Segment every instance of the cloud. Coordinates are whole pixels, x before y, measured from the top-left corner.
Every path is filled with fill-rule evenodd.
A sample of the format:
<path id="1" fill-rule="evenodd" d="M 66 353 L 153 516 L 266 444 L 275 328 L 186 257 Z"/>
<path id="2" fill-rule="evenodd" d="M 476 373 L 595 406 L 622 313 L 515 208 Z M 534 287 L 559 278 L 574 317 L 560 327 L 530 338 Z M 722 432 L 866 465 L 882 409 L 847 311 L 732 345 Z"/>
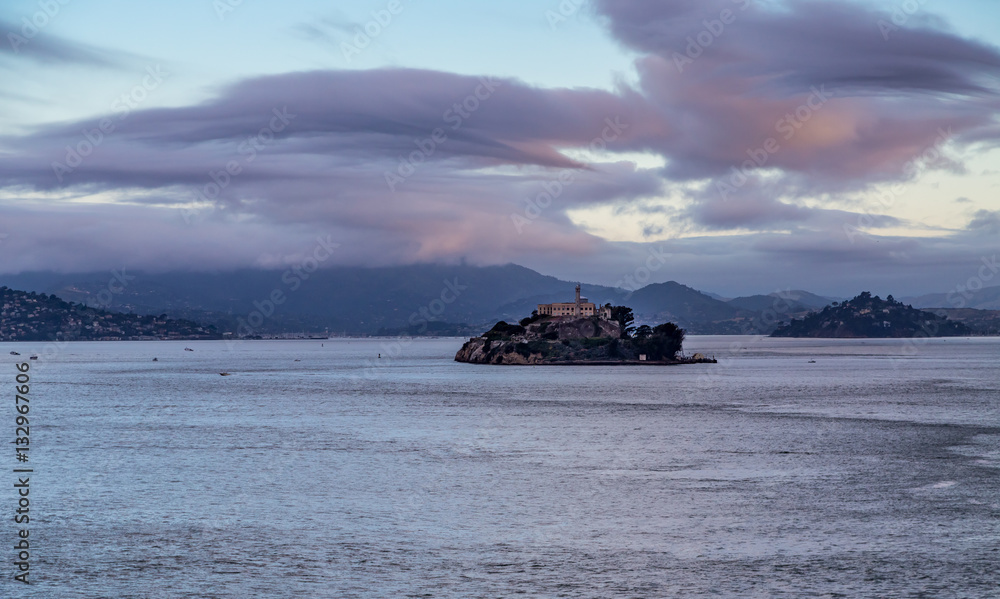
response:
<path id="1" fill-rule="evenodd" d="M 585 232 L 566 216 L 573 209 L 613 205 L 618 217 L 635 215 L 644 239 L 677 229 L 710 236 L 671 241 L 686 259 L 677 272 L 725 272 L 733 256 L 744 255 L 758 273 L 783 260 L 810 277 L 824 260 L 865 263 L 873 273 L 912 259 L 979 251 L 996 215 L 977 215 L 966 233 L 918 240 L 870 236 L 852 245 L 843 224 L 859 222 L 860 214 L 822 207 L 817 198 L 836 198 L 886 182 L 912 181 L 929 169 L 962 173 L 962 158 L 998 140 L 1000 53 L 993 47 L 957 36 L 930 19 L 916 20 L 885 38 L 877 23 L 891 16 L 852 2 L 818 0 L 775 2 L 598 0 L 594 5 L 614 37 L 637 53 L 637 83 L 607 90 L 534 87 L 519 81 L 413 69 L 327 70 L 269 75 L 237 81 L 206 102 L 187 106 L 135 110 L 42 127 L 23 135 L 0 137 L 0 213 L 44 233 L 45 242 L 18 241 L 31 266 L 118 260 L 122 256 L 186 269 L 276 264 L 317 234 L 331 234 L 343 247 L 336 261 L 375 265 L 466 259 L 474 263 L 522 262 L 581 277 L 590 268 L 613 273 L 645 251 L 641 245 L 613 244 Z M 69 42 L 39 36 L 30 41 L 35 60 L 79 61 Z M 298 33 L 329 41 L 345 27 L 337 21 L 315 21 Z M 886 216 L 866 215 L 869 230 L 908 224 Z M 644 168 L 626 157 L 651 154 L 662 167 Z M 684 206 L 655 207 L 667 195 Z M 103 119 L 115 127 L 98 133 Z"/>
<path id="2" fill-rule="evenodd" d="M 160 221 L 168 209 L 179 227 L 183 206 L 199 204 L 188 216 L 196 224 L 230 222 L 238 230 L 252 223 L 285 231 L 335 232 L 354 240 L 358 253 L 350 258 L 364 263 L 390 263 L 467 258 L 472 261 L 507 261 L 528 254 L 590 253 L 600 250 L 601 241 L 575 228 L 564 214 L 568 207 L 612 200 L 628 201 L 658 192 L 663 182 L 653 171 L 638 169 L 632 162 L 582 163 L 563 154 L 562 148 L 587 146 L 598 138 L 609 147 L 625 143 L 634 129 L 625 124 L 641 122 L 642 105 L 634 97 L 593 90 L 542 90 L 513 81 L 409 70 L 299 72 L 244 81 L 225 89 L 217 99 L 195 106 L 141 110 L 41 128 L 28 135 L 2 138 L 3 145 L 17 150 L 0 158 L 0 187 L 56 194 L 69 191 L 106 204 L 101 213 L 113 213 L 113 205 L 145 207 Z M 527 200 L 546 196 L 555 204 L 519 232 L 511 217 L 526 214 Z M 230 251 L 207 252 L 222 263 Z M 571 175 L 566 184 L 558 182 L 564 170 Z M 401 177 L 407 176 L 390 186 L 386 176 Z M 150 230 L 166 235 L 164 227 L 150 226 Z M 129 209 L 132 219 L 142 212 Z"/>
<path id="3" fill-rule="evenodd" d="M 130 58 L 123 53 L 69 40 L 40 31 L 37 27 L 27 27 L 0 20 L 0 59 L 17 60 L 25 59 L 45 64 L 55 64 L 78 65 L 107 68 L 122 68 Z"/>
<path id="4" fill-rule="evenodd" d="M 645 55 L 638 61 L 641 91 L 669 126 L 669 133 L 645 138 L 646 146 L 668 158 L 666 175 L 677 180 L 719 177 L 760 154 L 770 138 L 773 148 L 755 166 L 808 176 L 817 188 L 840 189 L 911 176 L 904 170 L 912 159 L 936 144 L 943 130 L 949 139 L 968 142 L 998 139 L 994 115 L 999 107 L 997 77 L 1000 72 L 998 49 L 939 30 L 909 28 L 898 31 L 886 42 L 877 24 L 892 17 L 850 2 L 788 0 L 780 3 L 685 0 L 663 3 L 634 0 L 598 0 L 596 9 L 606 17 L 611 33 L 625 45 Z M 931 168 L 956 168 L 954 163 L 942 159 Z"/>
<path id="5" fill-rule="evenodd" d="M 1000 231 L 1000 211 L 978 210 L 974 215 L 967 228 L 971 232 L 978 234 L 997 235 Z"/>

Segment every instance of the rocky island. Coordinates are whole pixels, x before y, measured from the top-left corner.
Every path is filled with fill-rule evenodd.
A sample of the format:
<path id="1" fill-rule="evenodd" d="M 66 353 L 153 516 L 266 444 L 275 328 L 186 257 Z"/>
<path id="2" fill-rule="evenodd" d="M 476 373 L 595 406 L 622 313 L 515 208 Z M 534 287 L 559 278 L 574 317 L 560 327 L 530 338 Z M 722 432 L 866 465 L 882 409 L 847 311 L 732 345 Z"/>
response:
<path id="1" fill-rule="evenodd" d="M 634 319 L 630 308 L 622 306 L 613 307 L 609 304 L 599 308 L 580 297 L 580 289 L 578 285 L 576 301 L 556 304 L 543 304 L 530 316 L 513 325 L 502 321 L 481 336 L 471 338 L 456 354 L 455 361 L 467 363 L 509 365 L 591 365 L 716 363 L 700 354 L 690 357 L 679 356 L 686 333 L 671 322 L 652 327 L 645 325 L 636 328 L 631 326 Z"/>
<path id="2" fill-rule="evenodd" d="M 810 314 L 803 319 L 792 319 L 790 323 L 780 326 L 772 333 L 771 337 L 854 338 L 950 337 L 971 335 L 976 333 L 963 323 L 949 320 L 932 312 L 919 310 L 896 301 L 891 294 L 884 300 L 867 292 L 863 292 L 853 299 L 839 303 L 835 302 L 821 311 Z"/>

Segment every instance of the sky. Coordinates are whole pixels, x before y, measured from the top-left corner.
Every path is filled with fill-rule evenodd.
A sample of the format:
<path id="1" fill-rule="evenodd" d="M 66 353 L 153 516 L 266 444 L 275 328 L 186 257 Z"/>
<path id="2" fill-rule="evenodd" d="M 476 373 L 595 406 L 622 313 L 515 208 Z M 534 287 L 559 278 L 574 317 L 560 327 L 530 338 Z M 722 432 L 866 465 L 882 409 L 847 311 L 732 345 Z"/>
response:
<path id="1" fill-rule="evenodd" d="M 960 286 L 1000 284 L 994 265 L 1000 224 L 1000 30 L 1000 3 L 984 0 L 669 0 L 457 1 L 179 0 L 146 4 L 119 0 L 5 0 L 0 15 L 0 273 L 48 270 L 71 273 L 126 268 L 149 271 L 286 268 L 331 242 L 337 246 L 323 266 L 427 263 L 518 264 L 565 279 L 624 286 L 672 280 L 730 297 L 796 287 L 832 295 L 945 292 Z"/>

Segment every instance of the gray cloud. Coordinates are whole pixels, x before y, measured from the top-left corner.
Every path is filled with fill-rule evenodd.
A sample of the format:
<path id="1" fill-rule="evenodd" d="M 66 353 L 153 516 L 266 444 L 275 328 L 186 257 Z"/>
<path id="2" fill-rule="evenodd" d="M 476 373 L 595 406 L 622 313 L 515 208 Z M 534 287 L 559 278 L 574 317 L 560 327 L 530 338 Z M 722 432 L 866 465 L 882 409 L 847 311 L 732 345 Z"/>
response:
<path id="1" fill-rule="evenodd" d="M 979 210 L 974 215 L 968 226 L 968 230 L 980 234 L 986 234 L 993 235 L 1000 234 L 1000 211 Z"/>
<path id="2" fill-rule="evenodd" d="M 49 64 L 62 64 L 109 68 L 121 68 L 127 63 L 130 57 L 122 53 L 64 39 L 47 33 L 36 28 L 26 30 L 24 26 L 1 20 L 0 22 L 0 59 L 13 60 L 28 60 Z"/>
<path id="3" fill-rule="evenodd" d="M 640 219 L 657 212 L 690 233 L 711 232 L 714 236 L 671 242 L 683 260 L 675 278 L 732 275 L 735 282 L 784 264 L 781 276 L 815 276 L 816 264 L 854 264 L 885 277 L 918 272 L 917 262 L 956 265 L 961 251 L 979 252 L 996 215 L 978 213 L 966 233 L 916 240 L 868 236 L 851 244 L 842 227 L 858 222 L 859 213 L 806 206 L 806 199 L 864 189 L 874 183 L 911 180 L 925 169 L 963 170 L 957 157 L 926 157 L 941 147 L 943 130 L 959 150 L 1000 140 L 995 121 L 1000 54 L 994 48 L 956 36 L 929 20 L 897 31 L 886 42 L 876 23 L 886 16 L 855 3 L 822 1 L 749 4 L 745 11 L 729 0 L 654 2 L 598 0 L 595 6 L 618 41 L 639 52 L 637 85 L 613 90 L 541 89 L 511 79 L 495 80 L 425 70 L 313 71 L 260 77 L 236 82 L 205 103 L 183 107 L 136 110 L 123 119 L 110 115 L 116 126 L 72 171 L 57 177 L 52 163 L 67 163 L 67 146 L 79 148 L 101 118 L 44 126 L 26 135 L 0 138 L 1 213 L 43 233 L 36 242 L 14 240 L 28 267 L 83 268 L 127 256 L 141 267 L 213 268 L 277 264 L 318 233 L 332 233 L 345 249 L 335 259 L 343 263 L 380 264 L 466 259 L 475 263 L 519 262 L 591 281 L 643 257 L 644 245 L 611 244 L 579 230 L 566 214 L 568 209 L 609 204 Z M 663 158 L 664 169 L 645 169 L 617 158 L 583 163 L 573 151 L 603 148 L 616 152 L 642 152 Z M 725 8 L 736 16 L 690 63 L 677 58 Z M 704 183 L 704 192 L 687 195 L 684 210 L 657 208 L 643 203 L 678 191 L 682 183 Z M 32 41 L 37 60 L 72 60 L 69 45 L 39 36 Z M 105 203 L 85 208 L 58 200 L 58 195 L 87 193 Z M 906 224 L 890 217 L 873 215 L 869 227 L 876 229 Z M 278 110 L 295 116 L 279 131 L 267 132 Z M 662 235 L 664 223 L 640 220 L 645 237 Z M 335 23 L 313 23 L 313 36 L 343 30 Z M 411 176 L 399 174 L 414 153 L 421 154 Z M 178 208 L 200 202 L 186 223 Z M 729 230 L 756 231 L 756 236 L 723 236 Z M 547 195 L 552 199 L 537 211 L 529 203 Z M 531 221 L 519 230 L 511 221 L 514 215 Z M 53 194 L 44 204 L 36 199 L 38 191 Z M 720 183 L 734 186 L 732 194 L 720 194 Z M 737 254 L 744 263 L 740 270 L 729 264 Z M 571 174 L 571 183 L 557 185 L 561 174 Z M 391 189 L 386 173 L 402 178 Z M 447 141 L 430 143 L 436 129 Z M 233 163 L 240 173 L 221 175 Z M 217 196 L 207 192 L 224 179 Z"/>

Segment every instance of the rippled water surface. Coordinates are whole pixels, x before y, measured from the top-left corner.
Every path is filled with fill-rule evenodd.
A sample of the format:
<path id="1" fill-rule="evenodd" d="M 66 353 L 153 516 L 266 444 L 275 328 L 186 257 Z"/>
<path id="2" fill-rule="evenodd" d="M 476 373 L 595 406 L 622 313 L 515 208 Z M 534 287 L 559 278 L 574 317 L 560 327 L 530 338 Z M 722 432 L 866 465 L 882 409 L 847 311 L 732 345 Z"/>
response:
<path id="1" fill-rule="evenodd" d="M 0 344 L 0 387 L 13 396 L 15 350 L 43 355 L 32 367 L 31 587 L 14 583 L 13 454 L 0 459 L 4 469 L 1 596 L 43 598 L 466 597 L 1000 597 L 1000 339 L 905 341 L 760 340 L 747 337 L 692 337 L 685 350 L 718 355 L 720 364 L 671 367 L 504 367 L 457 364 L 451 360 L 463 340 L 353 340 L 172 343 L 76 343 L 57 348 L 28 344 Z M 4 430 L 13 429 L 13 401 L 6 401 Z"/>

